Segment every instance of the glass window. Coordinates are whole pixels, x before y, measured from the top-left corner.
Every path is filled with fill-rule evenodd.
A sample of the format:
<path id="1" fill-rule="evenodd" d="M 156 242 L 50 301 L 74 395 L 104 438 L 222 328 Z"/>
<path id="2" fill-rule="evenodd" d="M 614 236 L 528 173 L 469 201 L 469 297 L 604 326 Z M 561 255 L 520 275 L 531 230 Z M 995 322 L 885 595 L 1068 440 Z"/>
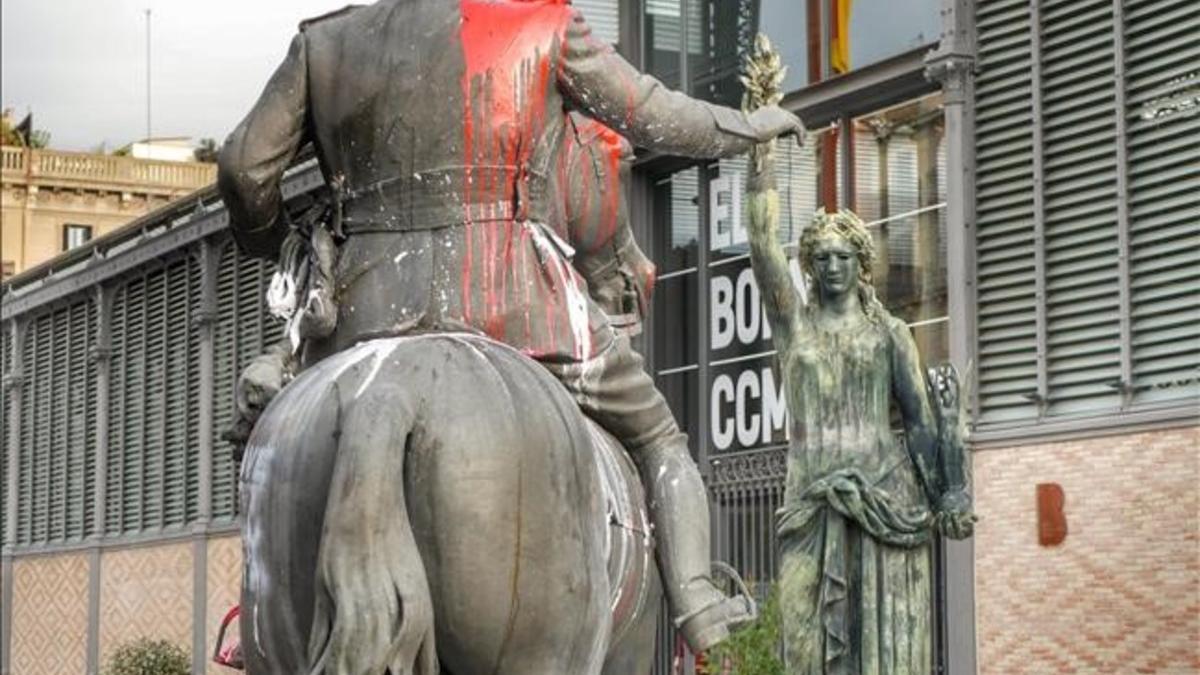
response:
<path id="1" fill-rule="evenodd" d="M 823 132 L 811 135 L 803 148 L 790 139 L 779 142 L 776 149 L 776 176 L 780 199 L 780 239 L 785 245 L 796 240 L 818 206 L 818 179 L 819 169 L 816 149 Z M 744 258 L 749 254 L 743 200 L 747 170 L 747 157 L 741 156 L 720 161 L 710 169 L 709 193 L 710 213 L 710 259 L 714 265 L 731 258 Z"/>
<path id="2" fill-rule="evenodd" d="M 799 89 L 808 84 L 808 48 L 806 3 L 800 0 L 760 0 L 759 30 L 767 33 L 788 69 L 782 87 L 783 92 L 787 92 Z"/>
<path id="3" fill-rule="evenodd" d="M 854 210 L 866 221 L 875 238 L 876 252 L 875 282 L 878 295 L 890 312 L 910 323 L 924 359 L 934 362 L 948 358 L 946 341 L 947 287 L 946 283 L 945 150 L 941 94 L 935 94 L 852 120 L 853 154 Z"/>
<path id="4" fill-rule="evenodd" d="M 661 373 L 655 378 L 657 387 L 667 400 L 673 414 L 681 429 L 693 431 L 688 434 L 689 449 L 694 460 L 698 458 L 697 454 L 701 437 L 694 431 L 698 425 L 697 420 L 699 387 L 698 385 L 698 371 L 694 366 L 690 368 L 672 370 Z"/>
<path id="5" fill-rule="evenodd" d="M 696 267 L 698 260 L 700 213 L 699 190 L 699 169 L 689 168 L 656 182 L 654 190 L 654 231 L 656 258 L 660 277 L 666 274 Z"/>
<path id="6" fill-rule="evenodd" d="M 782 90 L 792 92 L 809 84 L 809 3 L 804 0 L 685 0 L 644 0 L 643 22 L 647 69 L 673 88 L 679 88 L 680 57 L 686 57 L 690 92 L 698 97 L 728 105 L 738 105 L 743 91 L 736 75 L 756 33 L 763 32 L 770 36 L 788 69 Z M 843 2 L 848 5 L 849 19 L 847 26 L 845 58 L 851 71 L 908 51 L 937 43 L 941 32 L 940 0 L 840 0 L 837 4 L 822 1 L 817 3 L 825 30 L 820 31 L 822 41 L 836 42 L 839 38 L 834 6 Z M 682 48 L 684 31 L 687 41 L 686 53 Z M 827 63 L 822 68 L 827 74 L 832 67 Z"/>
<path id="7" fill-rule="evenodd" d="M 615 45 L 619 40 L 619 0 L 573 0 L 572 5 L 580 11 L 592 30 L 595 37 L 607 43 Z"/>
<path id="8" fill-rule="evenodd" d="M 694 96 L 732 106 L 740 105 L 742 89 L 737 77 L 757 31 L 765 31 L 789 68 L 782 88 L 785 92 L 800 88 L 807 83 L 807 41 L 806 4 L 799 0 L 691 0 L 688 6 L 689 29 L 695 30 L 689 34 L 688 69 Z"/>
<path id="9" fill-rule="evenodd" d="M 697 295 L 697 274 L 693 272 L 681 275 L 670 275 L 657 281 L 654 288 L 652 306 L 654 330 L 652 336 L 654 345 L 655 367 L 659 371 L 695 365 L 697 361 L 697 329 L 699 325 Z"/>
<path id="10" fill-rule="evenodd" d="M 937 42 L 941 33 L 940 0 L 857 0 L 850 5 L 849 40 L 849 65 L 852 70 L 871 64 L 910 50 Z"/>
<path id="11" fill-rule="evenodd" d="M 645 48 L 645 70 L 673 89 L 680 88 L 680 67 L 683 9 L 681 0 L 645 0 L 643 14 L 643 36 Z"/>
<path id="12" fill-rule="evenodd" d="M 64 225 L 63 236 L 63 251 L 69 250 L 85 243 L 92 238 L 92 227 L 88 225 L 70 224 Z"/>
<path id="13" fill-rule="evenodd" d="M 655 368 L 660 371 L 696 366 L 697 360 L 697 344 L 696 329 L 699 325 L 697 297 L 697 265 L 699 258 L 700 207 L 699 196 L 699 170 L 693 167 L 675 173 L 655 183 L 654 200 L 653 254 L 659 270 L 653 298 L 653 324 L 664 328 L 653 330 Z"/>

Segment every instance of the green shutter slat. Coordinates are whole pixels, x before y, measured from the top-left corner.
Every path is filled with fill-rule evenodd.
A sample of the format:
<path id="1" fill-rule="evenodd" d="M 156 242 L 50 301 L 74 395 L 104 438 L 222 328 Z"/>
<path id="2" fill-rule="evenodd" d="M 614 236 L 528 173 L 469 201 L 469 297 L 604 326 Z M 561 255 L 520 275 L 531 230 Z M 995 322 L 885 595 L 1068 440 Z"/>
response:
<path id="1" fill-rule="evenodd" d="M 125 368 L 124 409 L 125 417 L 122 429 L 123 443 L 122 447 L 121 532 L 137 532 L 143 528 L 144 456 L 147 439 L 145 433 L 145 406 L 146 358 L 145 351 L 146 293 L 147 285 L 144 277 L 130 281 L 126 288 L 128 307 L 125 349 L 126 363 Z"/>
<path id="2" fill-rule="evenodd" d="M 10 406 L 9 387 L 0 385 L 0 494 L 0 530 L 0 546 L 5 546 L 8 541 L 8 491 L 9 463 L 12 459 L 14 446 L 10 438 Z M 3 322 L 0 326 L 0 382 L 13 373 L 13 358 L 11 340 L 11 325 Z"/>
<path id="3" fill-rule="evenodd" d="M 84 299 L 30 318 L 23 358 L 26 381 L 25 404 L 20 412 L 22 423 L 20 446 L 22 450 L 17 472 L 22 497 L 18 509 L 18 530 L 15 534 L 18 544 L 35 544 L 79 540 L 91 533 L 95 472 L 93 445 L 95 423 L 94 400 L 94 371 L 88 353 L 94 322 L 94 308 L 90 299 Z"/>
<path id="4" fill-rule="evenodd" d="M 978 275 L 979 377 L 979 399 L 988 421 L 1030 417 L 1033 405 L 1022 395 L 1036 388 L 1034 318 L 1032 305 L 1027 302 L 1033 295 L 1032 232 L 1032 170 L 1030 48 L 1028 3 L 1018 2 L 982 2 L 977 10 L 979 36 L 976 86 L 977 208 Z"/>
<path id="5" fill-rule="evenodd" d="M 1068 4 L 1042 12 L 1043 111 L 1045 172 L 1046 316 L 1046 361 L 1049 404 L 1045 413 L 1051 417 L 1076 412 L 1090 400 L 1097 411 L 1118 409 L 1120 393 L 1110 383 L 1120 375 L 1119 260 L 1117 209 L 1117 113 L 1113 107 L 1117 94 L 1113 77 L 1115 62 L 1111 49 L 1115 31 L 1110 1 Z"/>
<path id="6" fill-rule="evenodd" d="M 110 339 L 109 408 L 108 412 L 109 438 L 106 451 L 105 502 L 105 516 L 104 533 L 110 535 L 121 532 L 122 510 L 122 496 L 123 450 L 125 367 L 126 367 L 125 346 L 127 330 L 127 297 L 126 288 L 114 289 L 111 316 Z"/>
<path id="7" fill-rule="evenodd" d="M 212 458 L 212 507 L 214 518 L 227 518 L 233 515 L 234 470 L 232 461 L 227 451 L 228 445 L 219 435 L 230 426 L 233 412 L 233 397 L 236 372 L 236 321 L 237 256 L 233 244 L 227 244 L 222 251 L 217 272 L 217 314 L 214 330 L 214 413 L 212 446 L 214 454 Z"/>
<path id="8" fill-rule="evenodd" d="M 165 303 L 166 299 L 165 272 L 160 269 L 147 275 L 145 300 L 143 372 L 144 381 L 143 396 L 143 423 L 141 428 L 144 440 L 142 462 L 141 492 L 142 528 L 147 529 L 163 527 L 164 460 L 165 446 L 165 361 L 167 348 Z"/>
<path id="9" fill-rule="evenodd" d="M 11 399 L 7 387 L 0 387 L 0 490 L 4 490 L 5 497 L 0 499 L 0 546 L 7 545 L 8 539 L 8 476 L 19 469 L 13 463 L 14 446 L 10 437 L 10 412 Z M 10 323 L 0 323 L 0 380 L 13 374 L 12 326 Z"/>
<path id="10" fill-rule="evenodd" d="M 163 442 L 162 453 L 163 499 L 161 520 L 164 527 L 182 527 L 187 523 L 188 475 L 188 457 L 193 448 L 189 442 L 188 429 L 188 396 L 190 367 L 187 360 L 191 351 L 190 347 L 191 331 L 188 320 L 188 306 L 192 259 L 185 258 L 173 263 L 165 272 L 164 323 L 164 341 L 170 348 L 163 353 L 164 368 L 168 375 L 164 380 L 163 409 Z"/>
<path id="11" fill-rule="evenodd" d="M 193 321 L 196 312 L 201 306 L 201 295 L 203 270 L 201 264 L 192 264 L 189 269 L 186 308 L 186 319 L 189 329 L 189 337 L 187 353 L 187 440 L 188 444 L 187 461 L 187 504 L 186 519 L 188 523 L 196 522 L 200 516 L 200 465 L 201 451 L 200 428 L 200 342 L 198 330 Z"/>
<path id="12" fill-rule="evenodd" d="M 216 518 L 232 518 L 236 512 L 236 468 L 231 460 L 228 443 L 220 439 L 220 433 L 231 424 L 233 412 L 233 395 L 237 374 L 268 345 L 282 338 L 282 327 L 267 315 L 264 296 L 274 269 L 272 265 L 240 254 L 231 245 L 224 250 L 218 269 L 217 307 L 217 323 L 215 329 L 215 373 L 213 485 L 213 511 Z"/>
<path id="13" fill-rule="evenodd" d="M 1131 212 L 1132 366 L 1135 405 L 1200 400 L 1200 385 L 1196 378 L 1200 363 L 1200 236 L 1200 140 L 1200 114 L 1171 107 L 1196 86 L 1196 63 L 1200 62 L 1200 4 L 1183 0 L 1176 2 L 1126 2 L 1125 31 L 1127 50 L 1127 77 L 1130 156 Z"/>

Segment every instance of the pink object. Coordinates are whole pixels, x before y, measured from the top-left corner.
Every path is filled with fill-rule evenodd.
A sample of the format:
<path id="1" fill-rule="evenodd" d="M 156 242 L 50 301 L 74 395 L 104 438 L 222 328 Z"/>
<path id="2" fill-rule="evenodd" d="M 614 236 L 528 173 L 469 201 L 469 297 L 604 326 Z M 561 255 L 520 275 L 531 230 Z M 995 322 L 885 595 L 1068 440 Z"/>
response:
<path id="1" fill-rule="evenodd" d="M 235 605 L 224 616 L 219 627 L 212 660 L 217 664 L 238 670 L 245 670 L 240 641 L 236 638 L 232 638 L 227 646 L 225 643 L 225 635 L 228 628 L 234 619 L 238 618 L 240 614 L 240 606 Z"/>

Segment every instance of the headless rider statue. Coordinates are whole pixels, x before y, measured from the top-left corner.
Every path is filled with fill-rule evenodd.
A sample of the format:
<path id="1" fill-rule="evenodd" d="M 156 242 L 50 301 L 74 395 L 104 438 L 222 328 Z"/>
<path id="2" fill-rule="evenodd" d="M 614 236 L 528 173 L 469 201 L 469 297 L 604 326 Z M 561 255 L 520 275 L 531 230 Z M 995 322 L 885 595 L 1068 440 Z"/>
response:
<path id="1" fill-rule="evenodd" d="M 604 309 L 590 299 L 585 280 L 571 263 L 566 205 L 595 187 L 562 172 L 572 111 L 600 121 L 644 148 L 696 158 L 730 157 L 776 136 L 803 131 L 798 118 L 775 106 L 749 114 L 692 99 L 639 72 L 595 36 L 579 12 L 563 0 L 382 0 L 305 22 L 257 103 L 225 143 L 220 157 L 218 182 L 238 245 L 252 255 L 275 258 L 292 229 L 280 195 L 281 176 L 302 143 L 311 142 L 334 197 L 331 237 L 338 244 L 324 311 L 336 311 L 302 342 L 301 367 L 364 339 L 416 331 L 472 330 L 508 344 L 542 363 L 562 381 L 587 414 L 624 442 L 646 485 L 662 574 L 674 621 L 695 651 L 706 650 L 756 614 L 750 598 L 724 596 L 710 579 L 708 500 L 684 436 L 626 337 L 613 330 Z"/>

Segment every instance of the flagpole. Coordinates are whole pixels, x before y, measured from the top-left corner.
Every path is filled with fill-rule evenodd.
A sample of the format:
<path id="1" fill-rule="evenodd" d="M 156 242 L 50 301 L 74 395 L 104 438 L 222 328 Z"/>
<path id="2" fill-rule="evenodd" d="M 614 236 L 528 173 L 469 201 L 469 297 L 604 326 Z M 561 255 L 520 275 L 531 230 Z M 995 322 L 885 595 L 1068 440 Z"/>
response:
<path id="1" fill-rule="evenodd" d="M 151 96 L 151 8 L 144 9 L 146 20 L 146 140 L 149 145 L 152 137 Z"/>

